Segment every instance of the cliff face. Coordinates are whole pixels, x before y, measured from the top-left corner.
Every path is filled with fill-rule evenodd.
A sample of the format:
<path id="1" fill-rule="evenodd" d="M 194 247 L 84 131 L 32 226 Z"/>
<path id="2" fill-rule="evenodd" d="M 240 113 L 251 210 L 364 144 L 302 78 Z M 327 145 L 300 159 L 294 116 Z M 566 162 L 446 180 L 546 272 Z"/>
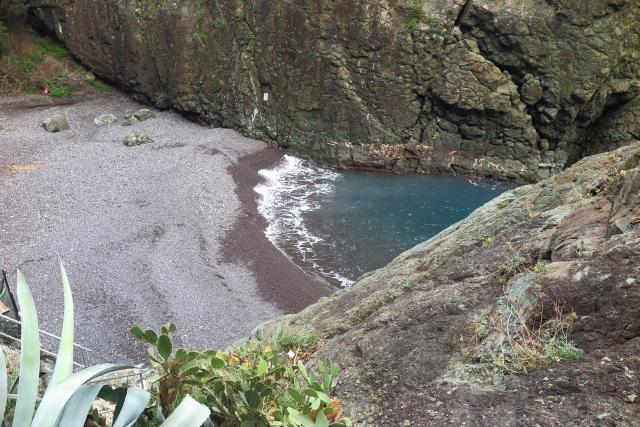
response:
<path id="1" fill-rule="evenodd" d="M 97 0 L 30 0 L 29 14 L 61 39 L 79 59 L 99 76 L 160 107 L 174 108 L 211 125 L 235 128 L 323 161 L 347 167 L 380 168 L 396 171 L 451 172 L 533 180 L 546 176 L 586 154 L 612 148 L 638 136 L 638 69 L 640 48 L 638 0 L 474 0 L 340 0 L 275 1 L 255 0 L 179 0 L 168 2 Z M 590 136 L 613 133 L 618 136 L 603 145 Z"/>
<path id="2" fill-rule="evenodd" d="M 609 153 L 589 157 L 552 178 L 507 192 L 434 238 L 399 256 L 388 266 L 363 276 L 352 288 L 325 299 L 298 314 L 282 318 L 258 330 L 257 336 L 266 340 L 279 328 L 298 330 L 317 329 L 326 339 L 315 359 L 329 357 L 345 366 L 340 387 L 346 406 L 360 425 L 506 425 L 637 425 L 640 421 L 639 391 L 640 350 L 640 142 Z"/>

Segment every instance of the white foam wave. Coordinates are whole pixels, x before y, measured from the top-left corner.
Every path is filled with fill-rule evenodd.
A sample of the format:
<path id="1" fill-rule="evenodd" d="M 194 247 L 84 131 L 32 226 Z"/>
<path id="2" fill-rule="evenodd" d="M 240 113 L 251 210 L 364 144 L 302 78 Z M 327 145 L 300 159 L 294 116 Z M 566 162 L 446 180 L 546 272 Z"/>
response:
<path id="1" fill-rule="evenodd" d="M 329 271 L 322 266 L 317 252 L 321 245 L 327 244 L 323 238 L 311 232 L 305 222 L 304 215 L 320 209 L 320 199 L 334 191 L 335 182 L 341 178 L 338 173 L 292 156 L 286 155 L 273 168 L 261 170 L 259 174 L 263 177 L 263 182 L 257 185 L 254 190 L 260 195 L 258 209 L 268 222 L 266 236 L 277 248 L 293 261 L 300 260 L 304 264 L 308 264 L 313 270 L 345 286 L 352 285 L 352 281 L 333 271 Z M 287 252 L 294 251 L 293 255 Z"/>

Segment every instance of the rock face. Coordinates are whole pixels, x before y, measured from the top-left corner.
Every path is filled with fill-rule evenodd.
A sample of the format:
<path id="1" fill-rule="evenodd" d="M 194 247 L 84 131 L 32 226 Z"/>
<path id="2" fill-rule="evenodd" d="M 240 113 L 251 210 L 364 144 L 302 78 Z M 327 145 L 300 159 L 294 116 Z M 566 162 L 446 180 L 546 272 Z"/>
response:
<path id="1" fill-rule="evenodd" d="M 586 155 L 619 146 L 638 136 L 640 40 L 638 0 L 428 0 L 308 1 L 222 0 L 155 2 L 100 0 L 31 0 L 29 13 L 66 43 L 72 53 L 101 78 L 115 83 L 159 108 L 173 108 L 208 124 L 239 129 L 251 135 L 311 157 L 343 167 L 382 168 L 393 171 L 450 172 L 535 181 Z M 604 139 L 591 136 L 616 133 L 616 139 Z"/>
<path id="2" fill-rule="evenodd" d="M 280 328 L 299 330 L 315 328 L 326 338 L 315 358 L 329 357 L 343 364 L 341 395 L 356 421 L 362 425 L 506 425 L 639 425 L 640 405 L 632 402 L 639 391 L 640 359 L 640 142 L 611 152 L 585 158 L 566 171 L 544 181 L 507 192 L 432 239 L 399 256 L 386 267 L 363 276 L 354 286 L 301 311 L 260 328 L 256 336 L 266 339 Z M 568 338 L 586 353 L 575 360 L 559 362 L 552 356 L 545 366 L 517 375 L 505 367 L 505 358 L 516 348 L 533 339 L 514 332 L 525 326 L 534 331 L 553 329 L 562 322 L 574 322 Z"/>

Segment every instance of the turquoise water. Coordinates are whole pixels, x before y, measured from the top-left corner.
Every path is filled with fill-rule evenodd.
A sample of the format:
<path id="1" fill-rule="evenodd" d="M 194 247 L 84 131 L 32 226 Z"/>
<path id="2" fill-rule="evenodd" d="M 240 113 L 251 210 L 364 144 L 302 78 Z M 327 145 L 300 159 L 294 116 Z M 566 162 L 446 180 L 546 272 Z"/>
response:
<path id="1" fill-rule="evenodd" d="M 402 176 L 331 170 L 294 157 L 287 156 L 270 170 L 261 171 L 265 181 L 255 189 L 261 195 L 259 209 L 268 221 L 267 237 L 296 263 L 310 273 L 319 275 L 335 284 L 346 286 L 366 272 L 382 267 L 402 252 L 432 237 L 450 225 L 466 217 L 475 209 L 510 188 L 508 185 L 491 181 L 474 181 L 456 177 L 412 175 Z"/>

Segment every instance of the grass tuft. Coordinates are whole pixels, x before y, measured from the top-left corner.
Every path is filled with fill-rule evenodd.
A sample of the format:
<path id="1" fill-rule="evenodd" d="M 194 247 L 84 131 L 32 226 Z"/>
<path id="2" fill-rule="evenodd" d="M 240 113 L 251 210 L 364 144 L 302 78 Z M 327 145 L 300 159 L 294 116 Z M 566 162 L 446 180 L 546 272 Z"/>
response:
<path id="1" fill-rule="evenodd" d="M 89 84 L 90 84 L 100 92 L 105 93 L 109 92 L 110 88 L 110 86 L 100 80 L 96 79 L 94 80 L 89 82 Z"/>
<path id="2" fill-rule="evenodd" d="M 522 374 L 555 363 L 574 360 L 582 356 L 585 352 L 572 341 L 568 339 L 568 332 L 572 329 L 573 323 L 577 318 L 577 314 L 573 311 L 567 314 L 563 314 L 561 306 L 556 302 L 554 306 L 554 314 L 552 318 L 538 324 L 528 324 L 523 315 L 514 309 L 509 319 L 517 321 L 517 327 L 511 327 L 507 324 L 497 325 L 498 330 L 506 337 L 501 353 L 495 358 L 494 363 L 500 371 L 506 374 Z"/>
<path id="3" fill-rule="evenodd" d="M 317 349 L 320 339 L 320 335 L 315 331 L 305 331 L 283 330 L 279 330 L 274 336 L 271 341 L 271 345 L 278 351 L 288 350 L 290 349 L 296 351 L 307 352 L 311 352 Z"/>

